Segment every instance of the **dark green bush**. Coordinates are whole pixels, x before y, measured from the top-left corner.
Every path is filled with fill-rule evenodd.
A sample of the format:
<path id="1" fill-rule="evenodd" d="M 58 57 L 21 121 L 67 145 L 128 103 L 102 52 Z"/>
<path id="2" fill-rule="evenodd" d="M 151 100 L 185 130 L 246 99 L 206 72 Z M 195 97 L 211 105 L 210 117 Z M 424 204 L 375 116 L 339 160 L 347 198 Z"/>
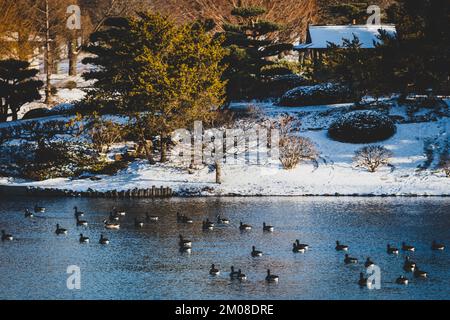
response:
<path id="1" fill-rule="evenodd" d="M 346 86 L 330 83 L 323 83 L 311 86 L 301 86 L 287 91 L 281 98 L 278 105 L 291 107 L 298 106 L 319 105 L 330 104 L 334 104 L 348 102 L 352 100 L 352 94 Z"/>
<path id="2" fill-rule="evenodd" d="M 368 143 L 385 140 L 393 136 L 396 131 L 396 126 L 390 118 L 378 112 L 369 110 L 362 110 L 360 111 L 353 111 L 345 114 L 332 123 L 328 131 L 329 136 L 333 139 L 341 142 L 360 143 Z"/>

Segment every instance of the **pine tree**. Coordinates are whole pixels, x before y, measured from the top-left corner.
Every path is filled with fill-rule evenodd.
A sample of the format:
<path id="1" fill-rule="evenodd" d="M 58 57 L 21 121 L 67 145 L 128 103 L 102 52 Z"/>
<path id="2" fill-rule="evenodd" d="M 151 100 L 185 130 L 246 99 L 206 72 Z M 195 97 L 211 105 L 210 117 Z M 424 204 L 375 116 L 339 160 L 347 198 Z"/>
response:
<path id="1" fill-rule="evenodd" d="M 134 38 L 138 39 L 140 53 L 136 59 L 139 64 L 136 74 L 136 82 L 133 87 L 132 105 L 146 110 L 148 120 L 160 137 L 161 161 L 165 161 L 168 136 L 174 129 L 186 127 L 196 120 L 210 123 L 217 114 L 215 110 L 223 104 L 224 83 L 221 81 L 222 69 L 220 62 L 224 54 L 220 41 L 212 38 L 204 29 L 204 25 L 198 22 L 178 26 L 171 20 L 159 14 L 141 13 L 138 19 L 133 20 L 133 28 Z"/>
<path id="2" fill-rule="evenodd" d="M 228 100 L 259 97 L 264 96 L 263 82 L 274 76 L 273 69 L 270 75 L 265 75 L 263 71 L 271 68 L 267 68 L 277 63 L 269 58 L 277 56 L 283 52 L 292 49 L 292 45 L 284 43 L 277 43 L 269 37 L 280 30 L 281 26 L 275 23 L 259 18 L 265 13 L 265 9 L 261 7 L 238 7 L 233 9 L 231 14 L 236 17 L 238 22 L 235 24 L 225 24 L 223 27 L 225 32 L 221 34 L 225 37 L 224 45 L 228 52 L 223 62 L 227 67 L 223 77 L 228 81 L 226 90 Z"/>
<path id="3" fill-rule="evenodd" d="M 367 15 L 366 10 L 369 5 L 368 3 L 339 3 L 341 4 L 334 5 L 329 8 L 330 14 L 336 19 L 334 23 L 345 24 L 351 24 L 354 22 L 360 24 L 366 24 Z"/>
<path id="4" fill-rule="evenodd" d="M 96 80 L 94 87 L 89 91 L 83 103 L 91 109 L 115 110 L 119 110 L 123 111 L 127 109 L 127 104 L 130 99 L 130 93 L 132 89 L 132 80 L 136 66 L 135 59 L 137 55 L 137 45 L 132 37 L 130 22 L 127 18 L 108 18 L 99 29 L 90 36 L 90 45 L 85 48 L 85 51 L 93 55 L 82 60 L 83 64 L 91 64 L 98 67 L 82 75 L 85 80 Z"/>
<path id="5" fill-rule="evenodd" d="M 367 49 L 361 48 L 361 42 L 355 35 L 352 39 L 344 39 L 341 46 L 331 43 L 328 45 L 328 54 L 322 63 L 317 66 L 316 75 L 317 78 L 324 81 L 333 81 L 348 86 L 350 91 L 354 97 L 356 103 L 360 102 L 361 98 L 368 94 L 378 94 L 377 87 L 374 79 L 378 79 L 380 75 L 378 71 L 379 58 L 375 49 Z"/>
<path id="6" fill-rule="evenodd" d="M 42 81 L 36 80 L 34 78 L 39 71 L 34 69 L 29 69 L 30 65 L 29 62 L 11 59 L 0 61 L 0 122 L 5 122 L 8 117 L 8 112 L 10 109 L 13 120 L 17 120 L 18 112 L 23 104 L 42 98 L 40 97 L 39 90 L 43 85 Z"/>
<path id="7" fill-rule="evenodd" d="M 153 161 L 147 143 L 153 135 L 159 136 L 160 143 L 161 161 L 166 161 L 168 136 L 174 129 L 186 127 L 196 120 L 210 122 L 217 116 L 216 109 L 223 104 L 224 84 L 221 78 L 223 70 L 220 63 L 224 55 L 220 40 L 215 39 L 204 30 L 204 25 L 198 22 L 178 26 L 166 16 L 149 13 L 140 13 L 134 18 L 120 18 L 108 19 L 103 28 L 91 36 L 92 45 L 87 48 L 88 52 L 95 54 L 95 57 L 85 59 L 83 63 L 90 63 L 98 66 L 97 70 L 85 75 L 85 79 L 97 79 L 93 90 L 89 92 L 85 102 L 92 107 L 94 106 L 119 110 L 129 115 L 135 123 L 135 132 L 150 161 Z"/>
<path id="8" fill-rule="evenodd" d="M 395 77 L 395 81 L 401 84 L 404 93 L 413 91 L 422 92 L 429 88 L 444 92 L 450 93 L 450 2 L 446 0 L 431 0 L 415 1 L 399 0 L 388 9 L 388 16 L 395 22 L 397 30 L 397 41 L 391 41 L 390 46 L 396 49 L 398 53 L 395 57 L 395 63 L 393 73 Z M 391 57 L 385 57 L 386 61 Z"/>

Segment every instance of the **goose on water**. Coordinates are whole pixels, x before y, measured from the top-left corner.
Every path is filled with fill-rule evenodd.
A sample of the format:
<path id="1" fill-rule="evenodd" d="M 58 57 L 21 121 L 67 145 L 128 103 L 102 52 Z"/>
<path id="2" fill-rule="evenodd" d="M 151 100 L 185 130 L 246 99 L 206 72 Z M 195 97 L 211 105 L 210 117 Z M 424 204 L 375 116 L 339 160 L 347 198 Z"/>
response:
<path id="1" fill-rule="evenodd" d="M 433 249 L 431 250 L 439 251 L 443 251 L 445 248 L 444 244 L 437 243 L 436 240 L 433 240 L 431 248 Z"/>
<path id="2" fill-rule="evenodd" d="M 350 248 L 346 245 L 341 244 L 339 241 L 336 241 L 336 248 L 335 246 L 336 251 L 348 251 L 348 248 Z"/>
<path id="3" fill-rule="evenodd" d="M 252 229 L 252 226 L 248 224 L 244 224 L 241 220 L 239 228 L 241 231 L 250 230 Z"/>
<path id="4" fill-rule="evenodd" d="M 146 212 L 146 218 L 147 222 L 151 222 L 150 221 L 154 222 L 159 220 L 159 217 L 157 216 L 152 216 L 148 214 L 150 213 Z"/>
<path id="5" fill-rule="evenodd" d="M 407 255 L 405 258 L 404 266 L 403 264 L 403 269 L 407 272 L 412 272 L 414 271 L 416 267 L 416 263 L 415 263 L 412 261 L 410 259 Z"/>
<path id="6" fill-rule="evenodd" d="M 252 246 L 251 256 L 254 257 L 261 257 L 263 255 L 262 251 L 260 251 L 256 250 L 256 247 L 254 246 Z"/>
<path id="7" fill-rule="evenodd" d="M 32 212 L 28 209 L 25 209 L 25 217 L 28 218 L 32 218 L 34 216 Z"/>
<path id="8" fill-rule="evenodd" d="M 397 255 L 399 254 L 399 250 L 397 248 L 393 247 L 392 248 L 390 244 L 387 244 L 387 253 L 389 254 L 393 254 Z"/>
<path id="9" fill-rule="evenodd" d="M 351 257 L 347 254 L 345 254 L 345 258 L 344 260 L 345 264 L 355 264 L 359 261 L 355 258 Z"/>
<path id="10" fill-rule="evenodd" d="M 68 233 L 67 229 L 63 228 L 62 229 L 58 223 L 56 226 L 55 234 L 56 233 L 57 235 L 66 234 Z"/>
<path id="11" fill-rule="evenodd" d="M 180 248 L 191 248 L 192 246 L 192 241 L 184 238 L 182 235 L 179 235 L 179 244 Z"/>
<path id="12" fill-rule="evenodd" d="M 209 272 L 210 275 L 218 275 L 220 272 L 220 270 L 214 266 L 216 265 L 214 264 L 212 264 Z"/>
<path id="13" fill-rule="evenodd" d="M 106 221 L 108 220 L 103 220 L 104 225 L 106 229 L 116 230 L 120 229 L 120 224 L 118 223 L 112 222 Z"/>
<path id="14" fill-rule="evenodd" d="M 125 216 L 126 214 L 126 212 L 124 211 L 117 211 L 119 210 L 115 207 L 114 206 L 112 210 L 113 212 L 113 213 L 119 216 Z"/>
<path id="15" fill-rule="evenodd" d="M 202 229 L 205 230 L 213 230 L 214 228 L 214 223 L 213 223 L 207 219 L 205 220 L 207 221 L 203 221 L 202 224 Z"/>
<path id="16" fill-rule="evenodd" d="M 407 251 L 411 252 L 415 251 L 415 247 L 411 245 L 408 245 L 404 242 L 402 242 L 402 249 L 403 251 Z"/>
<path id="17" fill-rule="evenodd" d="M 309 245 L 308 244 L 300 243 L 300 242 L 297 238 L 296 240 L 296 244 L 298 247 L 302 247 L 306 249 L 307 250 L 309 249 Z"/>
<path id="18" fill-rule="evenodd" d="M 142 228 L 144 226 L 144 222 L 143 222 L 139 220 L 137 219 L 139 218 L 135 218 L 134 221 L 135 227 L 140 228 Z"/>
<path id="19" fill-rule="evenodd" d="M 419 278 L 426 278 L 428 276 L 427 272 L 426 272 L 422 270 L 420 270 L 418 266 L 416 266 L 413 273 L 414 277 Z"/>
<path id="20" fill-rule="evenodd" d="M 291 250 L 295 253 L 304 253 L 306 251 L 306 247 L 297 245 L 298 244 L 294 242 L 293 245 L 293 249 Z"/>
<path id="21" fill-rule="evenodd" d="M 239 269 L 238 272 L 237 279 L 243 281 L 241 280 L 245 280 L 247 279 L 246 275 L 242 273 L 241 269 Z"/>
<path id="22" fill-rule="evenodd" d="M 78 210 L 77 206 L 76 206 L 72 209 L 74 209 L 74 213 L 75 217 L 82 217 L 84 216 L 84 212 Z"/>
<path id="23" fill-rule="evenodd" d="M 82 234 L 80 234 L 79 241 L 81 243 L 89 243 L 89 237 L 87 237 Z"/>
<path id="24" fill-rule="evenodd" d="M 279 276 L 271 274 L 270 269 L 269 270 L 268 268 L 267 273 L 265 280 L 268 282 L 278 282 L 279 280 Z"/>
<path id="25" fill-rule="evenodd" d="M 270 225 L 266 225 L 265 221 L 264 223 L 263 221 L 263 231 L 269 232 L 273 232 L 274 231 L 274 227 Z"/>
<path id="26" fill-rule="evenodd" d="M 34 208 L 35 213 L 43 213 L 47 210 L 46 209 L 45 207 L 42 207 L 35 205 Z"/>
<path id="27" fill-rule="evenodd" d="M 102 235 L 104 234 L 101 234 L 99 242 L 100 244 L 105 245 L 109 244 L 109 239 L 106 238 Z"/>
<path id="28" fill-rule="evenodd" d="M 403 276 L 399 276 L 396 280 L 396 284 L 405 285 L 407 285 L 409 281 L 407 278 L 402 275 Z"/>
<path id="29" fill-rule="evenodd" d="M 230 223 L 229 219 L 225 218 L 224 218 L 219 215 L 218 217 L 217 215 L 217 223 L 220 224 L 228 224 Z"/>
<path id="30" fill-rule="evenodd" d="M 3 231 L 2 229 L 1 234 L 2 234 L 1 239 L 3 241 L 12 241 L 14 239 L 12 235 L 11 234 L 7 234 L 4 229 Z"/>
<path id="31" fill-rule="evenodd" d="M 76 218 L 76 222 L 77 226 L 87 226 L 88 224 L 88 222 L 84 220 L 80 220 L 78 216 Z"/>

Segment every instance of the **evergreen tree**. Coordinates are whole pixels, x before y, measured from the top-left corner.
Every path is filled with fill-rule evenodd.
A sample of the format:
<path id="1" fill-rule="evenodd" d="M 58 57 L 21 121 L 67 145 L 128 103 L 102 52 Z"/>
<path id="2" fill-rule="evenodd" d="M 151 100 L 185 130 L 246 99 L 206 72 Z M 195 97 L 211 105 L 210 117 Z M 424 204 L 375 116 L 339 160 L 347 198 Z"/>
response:
<path id="1" fill-rule="evenodd" d="M 265 9 L 260 7 L 237 7 L 232 10 L 232 15 L 236 17 L 238 22 L 235 24 L 225 24 L 223 27 L 225 32 L 221 34 L 225 37 L 224 45 L 227 49 L 227 54 L 223 62 L 227 67 L 223 77 L 228 81 L 226 90 L 228 100 L 260 97 L 264 96 L 262 84 L 275 75 L 274 70 L 268 67 L 277 63 L 271 57 L 275 57 L 283 52 L 292 49 L 292 44 L 278 43 L 270 39 L 271 35 L 280 30 L 281 26 L 275 23 L 259 18 L 265 13 Z M 281 73 L 290 73 L 289 70 L 284 69 L 279 71 Z M 265 70 L 270 70 L 268 75 Z"/>
<path id="2" fill-rule="evenodd" d="M 203 23 L 196 22 L 178 26 L 167 17 L 157 14 L 141 13 L 138 19 L 133 20 L 133 28 L 134 37 L 139 41 L 140 53 L 136 59 L 139 64 L 136 74 L 136 82 L 133 87 L 132 98 L 134 106 L 144 107 L 147 112 L 147 118 L 160 137 L 161 162 L 166 160 L 167 137 L 174 129 L 186 127 L 196 120 L 210 123 L 216 115 L 216 109 L 223 104 L 224 84 L 221 80 L 223 68 L 219 65 L 224 55 L 220 40 L 215 39 L 205 32 Z"/>
<path id="3" fill-rule="evenodd" d="M 376 45 L 375 49 L 366 49 L 361 47 L 362 44 L 357 36 L 353 36 L 353 39 L 344 39 L 341 46 L 331 43 L 328 45 L 328 52 L 322 63 L 318 65 L 315 71 L 315 77 L 320 80 L 337 82 L 348 87 L 356 103 L 360 102 L 362 97 L 366 95 L 371 95 L 377 97 L 387 93 L 391 93 L 395 91 L 398 86 L 389 82 L 389 69 L 392 65 L 383 61 L 383 54 L 387 54 L 392 51 L 385 48 L 387 47 Z M 389 38 L 388 33 L 382 32 L 388 42 Z"/>
<path id="4" fill-rule="evenodd" d="M 132 80 L 136 66 L 135 58 L 138 54 L 137 49 L 137 45 L 132 37 L 131 27 L 129 19 L 116 17 L 114 18 L 108 18 L 99 29 L 90 36 L 90 45 L 85 48 L 85 51 L 93 55 L 82 60 L 83 64 L 91 64 L 98 67 L 82 75 L 85 80 L 96 80 L 93 89 L 89 90 L 87 95 L 83 103 L 92 110 L 99 109 L 106 111 L 110 110 L 123 111 L 127 109 L 130 98 L 130 93 L 132 89 Z"/>
<path id="5" fill-rule="evenodd" d="M 178 26 L 166 16 L 149 13 L 139 13 L 135 18 L 109 19 L 103 28 L 92 36 L 92 44 L 88 49 L 96 57 L 84 59 L 84 63 L 91 63 L 100 67 L 86 75 L 85 79 L 98 79 L 85 101 L 90 105 L 122 110 L 134 119 L 136 134 L 150 161 L 152 161 L 151 151 L 147 142 L 156 134 L 160 139 L 161 161 L 165 161 L 169 134 L 175 129 L 189 126 L 195 120 L 211 122 L 217 114 L 216 109 L 223 104 L 224 84 L 221 78 L 223 70 L 220 63 L 224 55 L 220 40 L 214 38 L 205 31 L 202 23 L 196 22 Z"/>
<path id="6" fill-rule="evenodd" d="M 444 92 L 450 93 L 450 2 L 446 0 L 431 0 L 415 1 L 399 0 L 388 9 L 388 16 L 395 22 L 397 30 L 397 41 L 390 41 L 390 47 L 396 49 L 395 62 L 392 73 L 395 77 L 394 81 L 400 84 L 404 93 L 411 92 L 423 92 L 429 88 Z M 385 62 L 393 57 L 386 56 Z"/>
<path id="7" fill-rule="evenodd" d="M 33 69 L 29 69 L 30 65 L 29 62 L 11 59 L 0 61 L 0 122 L 5 122 L 8 116 L 8 112 L 10 109 L 13 120 L 17 120 L 18 112 L 23 104 L 42 98 L 38 90 L 43 86 L 43 82 L 33 78 L 38 74 L 38 70 Z"/>
<path id="8" fill-rule="evenodd" d="M 351 24 L 354 22 L 358 24 L 366 24 L 367 15 L 366 10 L 369 5 L 368 3 L 361 3 L 355 2 L 357 3 L 342 3 L 334 5 L 329 8 L 330 14 L 334 19 L 334 23 L 339 24 Z"/>

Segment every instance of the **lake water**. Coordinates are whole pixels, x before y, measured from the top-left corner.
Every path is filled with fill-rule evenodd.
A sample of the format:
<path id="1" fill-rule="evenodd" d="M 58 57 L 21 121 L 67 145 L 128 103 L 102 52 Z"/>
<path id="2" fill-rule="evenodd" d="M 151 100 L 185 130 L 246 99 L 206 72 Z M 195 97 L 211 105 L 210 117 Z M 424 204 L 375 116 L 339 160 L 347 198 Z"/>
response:
<path id="1" fill-rule="evenodd" d="M 104 199 L 54 199 L 13 198 L 0 200 L 0 228 L 16 236 L 14 241 L 0 243 L 0 299 L 450 299 L 450 198 L 300 198 L 207 198 L 115 201 Z M 429 279 L 419 280 L 402 270 L 405 253 L 392 257 L 385 252 L 387 242 L 400 248 L 402 240 L 415 245 L 417 251 L 409 255 L 421 268 L 429 273 Z M 369 290 L 358 286 L 357 281 L 368 256 L 381 268 L 381 290 Z M 108 214 L 113 205 L 127 212 L 118 231 L 105 230 L 102 221 Z M 68 265 L 80 266 L 81 273 L 81 290 L 67 290 Z M 210 231 L 202 231 L 202 220 L 206 218 L 215 221 L 218 213 L 230 219 L 230 224 Z M 350 266 L 343 264 L 344 253 L 334 251 L 336 239 L 350 246 L 349 254 L 359 259 L 359 264 Z M 146 210 L 160 218 L 157 223 L 147 223 L 141 230 L 134 227 L 134 216 L 143 217 Z M 178 249 L 178 237 L 180 233 L 194 242 L 192 254 L 180 253 Z M 47 207 L 47 212 L 30 219 L 23 218 L 24 207 L 32 208 L 36 204 Z M 87 214 L 81 219 L 89 221 L 89 227 L 76 227 L 72 208 L 76 206 Z M 231 264 L 247 275 L 247 281 L 230 281 L 228 274 Z M 310 250 L 303 254 L 294 254 L 291 250 L 294 239 L 310 245 Z M 189 215 L 195 222 L 191 225 L 177 224 L 176 211 Z M 267 284 L 264 280 L 267 268 L 280 277 L 279 284 Z M 433 238 L 448 245 L 445 252 L 431 251 L 430 246 Z M 397 285 L 394 280 L 403 273 L 411 280 L 408 286 Z M 54 233 L 56 223 L 69 230 L 68 236 L 58 236 Z M 250 232 L 239 232 L 238 225 L 240 220 L 254 226 Z M 213 262 L 221 269 L 221 274 L 214 277 L 207 274 Z M 265 254 L 259 258 L 252 258 L 250 253 L 253 244 Z M 273 233 L 264 233 L 261 228 L 264 221 L 276 227 Z M 77 237 L 81 232 L 92 239 L 90 244 L 80 244 Z M 97 243 L 101 232 L 112 242 L 105 247 Z"/>

